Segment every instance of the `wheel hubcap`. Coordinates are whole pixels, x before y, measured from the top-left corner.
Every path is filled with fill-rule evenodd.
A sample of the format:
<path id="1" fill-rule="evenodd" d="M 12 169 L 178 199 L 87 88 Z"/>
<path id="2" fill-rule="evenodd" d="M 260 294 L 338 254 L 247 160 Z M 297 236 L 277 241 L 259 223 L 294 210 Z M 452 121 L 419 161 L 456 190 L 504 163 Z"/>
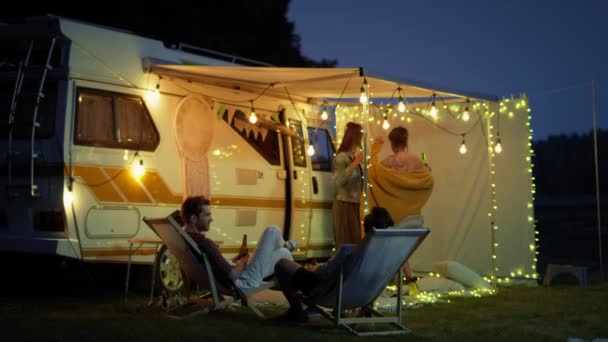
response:
<path id="1" fill-rule="evenodd" d="M 167 250 L 165 250 L 160 257 L 159 262 L 159 276 L 162 284 L 164 288 L 170 291 L 176 291 L 180 289 L 183 285 L 183 281 L 178 263 L 175 257 Z"/>

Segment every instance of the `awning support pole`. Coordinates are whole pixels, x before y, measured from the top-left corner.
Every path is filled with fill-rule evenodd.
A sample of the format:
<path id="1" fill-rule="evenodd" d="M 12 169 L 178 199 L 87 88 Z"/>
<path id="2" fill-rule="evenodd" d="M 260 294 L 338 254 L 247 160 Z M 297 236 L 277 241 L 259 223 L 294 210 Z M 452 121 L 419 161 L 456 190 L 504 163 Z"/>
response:
<path id="1" fill-rule="evenodd" d="M 602 249 L 602 237 L 601 224 L 600 217 L 601 219 L 600 198 L 599 171 L 598 162 L 598 152 L 597 135 L 596 118 L 595 87 L 595 82 L 596 81 L 592 80 L 592 106 L 593 128 L 594 150 L 595 173 L 596 195 L 597 218 L 598 236 L 599 258 L 599 263 L 601 280 L 604 280 L 603 256 Z"/>

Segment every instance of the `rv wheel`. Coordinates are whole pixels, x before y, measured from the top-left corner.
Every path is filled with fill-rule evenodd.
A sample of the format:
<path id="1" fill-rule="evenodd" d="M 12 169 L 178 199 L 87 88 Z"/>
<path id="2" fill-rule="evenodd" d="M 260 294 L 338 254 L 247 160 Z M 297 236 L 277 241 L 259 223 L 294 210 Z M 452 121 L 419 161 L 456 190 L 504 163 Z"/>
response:
<path id="1" fill-rule="evenodd" d="M 160 291 L 165 291 L 172 293 L 183 291 L 184 287 L 184 278 L 176 258 L 170 252 L 164 244 L 160 250 L 158 255 L 156 267 L 156 282 Z"/>

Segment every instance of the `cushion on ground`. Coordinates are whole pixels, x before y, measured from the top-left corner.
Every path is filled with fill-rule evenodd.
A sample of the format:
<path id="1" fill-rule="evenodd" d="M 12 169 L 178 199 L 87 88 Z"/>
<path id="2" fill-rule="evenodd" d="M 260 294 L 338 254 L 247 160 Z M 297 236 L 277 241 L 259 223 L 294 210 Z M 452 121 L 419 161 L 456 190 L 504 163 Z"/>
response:
<path id="1" fill-rule="evenodd" d="M 437 271 L 443 276 L 449 278 L 458 282 L 468 287 L 475 288 L 480 288 L 491 289 L 491 285 L 484 280 L 481 276 L 474 271 L 467 267 L 457 262 L 453 261 L 440 261 L 435 264 Z"/>
<path id="2" fill-rule="evenodd" d="M 446 278 L 440 277 L 423 277 L 417 281 L 419 291 L 424 292 L 435 292 L 444 293 L 452 291 L 459 291 L 465 289 L 463 285 L 458 282 Z"/>

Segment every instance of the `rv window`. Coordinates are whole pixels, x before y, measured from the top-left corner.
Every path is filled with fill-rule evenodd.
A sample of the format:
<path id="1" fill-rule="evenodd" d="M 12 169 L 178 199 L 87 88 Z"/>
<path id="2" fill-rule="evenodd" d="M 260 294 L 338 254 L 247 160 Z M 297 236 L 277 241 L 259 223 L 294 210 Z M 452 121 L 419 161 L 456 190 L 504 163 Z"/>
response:
<path id="1" fill-rule="evenodd" d="M 249 123 L 248 119 L 244 112 L 237 109 L 229 122 L 228 110 L 225 110 L 223 117 L 224 121 L 230 124 L 231 127 L 271 165 L 280 165 L 280 158 L 278 134 L 276 131 Z"/>
<path id="2" fill-rule="evenodd" d="M 297 121 L 289 120 L 289 126 L 294 133 L 296 133 L 298 137 L 291 137 L 292 153 L 295 166 L 306 167 L 306 161 L 305 146 L 304 137 L 302 129 L 302 124 Z"/>
<path id="3" fill-rule="evenodd" d="M 329 132 L 325 129 L 309 127 L 308 132 L 309 139 L 315 150 L 315 154 L 311 157 L 312 169 L 318 171 L 327 171 L 331 172 L 332 161 L 335 151 Z"/>
<path id="4" fill-rule="evenodd" d="M 75 140 L 76 144 L 91 146 L 137 150 L 154 151 L 159 143 L 159 135 L 154 125 L 149 113 L 142 100 L 138 97 L 130 95 L 87 89 L 79 89 L 78 94 Z"/>

